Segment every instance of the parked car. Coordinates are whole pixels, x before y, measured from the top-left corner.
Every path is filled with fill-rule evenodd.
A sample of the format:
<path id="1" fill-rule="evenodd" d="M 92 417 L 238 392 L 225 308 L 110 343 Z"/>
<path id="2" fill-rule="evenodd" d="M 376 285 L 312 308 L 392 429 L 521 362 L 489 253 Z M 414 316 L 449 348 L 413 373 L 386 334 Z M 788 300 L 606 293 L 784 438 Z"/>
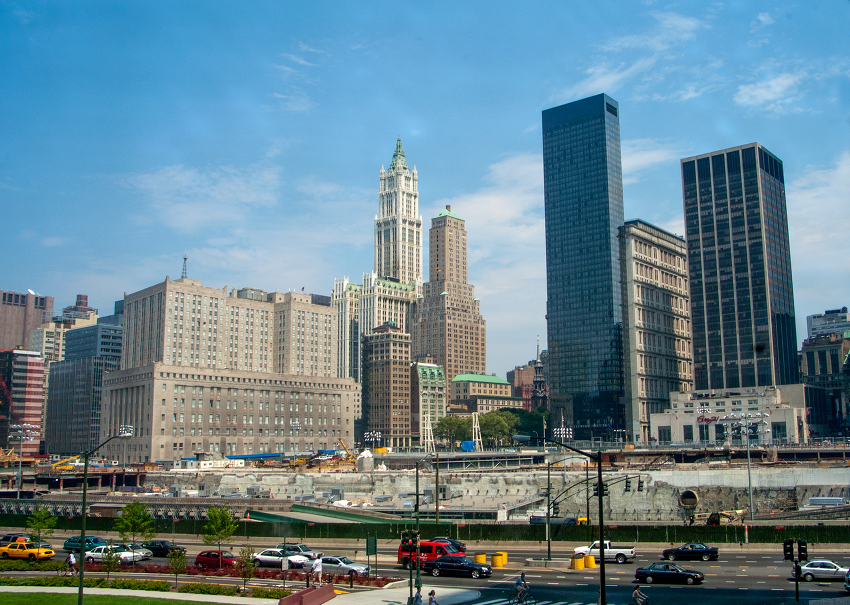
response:
<path id="1" fill-rule="evenodd" d="M 419 555 L 421 555 L 421 560 L 426 561 L 433 560 L 446 555 L 459 556 L 464 555 L 448 543 L 420 541 L 418 551 L 416 545 L 400 544 L 398 551 L 398 562 L 403 568 L 407 569 L 411 564 L 415 564 Z"/>
<path id="2" fill-rule="evenodd" d="M 454 548 L 460 552 L 466 552 L 466 546 L 463 542 L 446 537 L 436 537 L 431 539 L 428 541 L 433 542 L 446 543 L 451 544 Z"/>
<path id="3" fill-rule="evenodd" d="M 1 547 L 0 548 L 0 559 L 14 558 L 27 559 L 32 561 L 52 558 L 55 554 L 53 550 L 49 549 L 41 548 L 33 542 L 13 542 Z"/>
<path id="4" fill-rule="evenodd" d="M 128 550 L 138 552 L 141 556 L 143 561 L 149 559 L 153 556 L 153 552 L 151 550 L 144 547 L 138 543 L 133 543 L 127 542 L 125 543 L 119 543 L 118 545 L 122 546 Z"/>
<path id="5" fill-rule="evenodd" d="M 663 558 L 671 561 L 676 560 L 700 560 L 704 561 L 717 560 L 719 555 L 719 549 L 700 542 L 692 542 L 673 549 L 665 549 L 662 554 Z"/>
<path id="6" fill-rule="evenodd" d="M 359 576 L 368 576 L 370 570 L 370 566 L 366 564 L 358 563 L 344 556 L 331 556 L 322 558 L 322 567 L 324 573 L 333 574 L 342 574 L 347 575 L 352 571 Z"/>
<path id="7" fill-rule="evenodd" d="M 845 574 L 844 581 L 844 585 L 845 591 L 850 592 L 850 571 L 849 571 Z"/>
<path id="8" fill-rule="evenodd" d="M 260 566 L 282 568 L 284 560 L 287 560 L 287 569 L 302 568 L 310 563 L 309 557 L 302 555 L 289 555 L 286 551 L 279 549 L 267 549 L 255 555 L 254 562 Z"/>
<path id="9" fill-rule="evenodd" d="M 132 563 L 142 559 L 141 554 L 130 550 L 120 545 L 105 545 L 103 546 L 97 546 L 86 552 L 85 557 L 85 562 L 91 562 L 102 561 L 104 556 L 109 552 L 113 552 L 118 555 L 121 563 Z"/>
<path id="10" fill-rule="evenodd" d="M 441 557 L 429 561 L 423 560 L 420 565 L 423 573 L 428 573 L 433 576 L 448 575 L 455 575 L 468 576 L 476 579 L 480 577 L 489 577 L 493 571 L 489 565 L 477 563 L 463 556 L 450 555 Z"/>
<path id="11" fill-rule="evenodd" d="M 635 573 L 635 577 L 638 582 L 643 582 L 649 584 L 654 582 L 663 583 L 673 583 L 690 584 L 701 583 L 705 577 L 702 573 L 692 570 L 685 569 L 674 563 L 654 563 L 646 567 L 636 569 Z"/>
<path id="12" fill-rule="evenodd" d="M 85 551 L 88 551 L 98 546 L 103 546 L 108 543 L 102 538 L 94 536 L 87 536 L 85 539 Z M 67 551 L 80 552 L 80 536 L 73 536 L 64 542 L 63 548 Z"/>
<path id="13" fill-rule="evenodd" d="M 816 579 L 821 580 L 834 581 L 843 580 L 850 569 L 840 566 L 829 560 L 818 559 L 810 561 L 799 567 L 799 577 L 808 582 L 812 581 Z"/>
<path id="14" fill-rule="evenodd" d="M 152 552 L 152 556 L 159 557 L 167 557 L 170 552 L 174 550 L 180 550 L 184 553 L 186 552 L 186 548 L 177 546 L 173 542 L 165 540 L 153 540 L 142 543 L 142 547 L 146 548 Z"/>
<path id="15" fill-rule="evenodd" d="M 222 550 L 210 550 L 203 551 L 196 556 L 195 561 L 195 565 L 200 568 L 217 569 L 221 567 L 232 567 L 236 562 L 238 558 L 228 551 Z"/>
<path id="16" fill-rule="evenodd" d="M 301 555 L 309 557 L 312 561 L 323 556 L 323 552 L 315 551 L 305 544 L 285 543 L 281 543 L 276 546 L 276 548 L 286 551 L 289 555 Z"/>

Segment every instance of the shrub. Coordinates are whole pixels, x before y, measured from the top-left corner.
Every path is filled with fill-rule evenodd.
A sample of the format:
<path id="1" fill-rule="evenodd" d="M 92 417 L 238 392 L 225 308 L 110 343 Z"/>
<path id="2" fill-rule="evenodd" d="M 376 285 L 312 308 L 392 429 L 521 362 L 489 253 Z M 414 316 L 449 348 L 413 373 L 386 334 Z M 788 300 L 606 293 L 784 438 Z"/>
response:
<path id="1" fill-rule="evenodd" d="M 67 569 L 65 563 L 61 561 L 52 561 L 50 560 L 34 562 L 31 563 L 24 560 L 18 560 L 6 559 L 0 561 L 0 572 L 19 571 L 54 571 Z"/>
<path id="2" fill-rule="evenodd" d="M 178 592 L 183 593 L 187 593 L 213 595 L 218 595 L 233 596 L 237 594 L 238 588 L 234 586 L 223 586 L 218 584 L 196 583 L 189 583 L 179 587 Z"/>
<path id="3" fill-rule="evenodd" d="M 279 599 L 290 595 L 293 591 L 286 589 L 256 587 L 255 587 L 252 590 L 252 597 L 256 598 Z"/>
<path id="4" fill-rule="evenodd" d="M 19 586 L 24 586 L 75 587 L 79 585 L 79 578 L 59 576 L 27 577 L 0 576 L 0 585 Z M 84 578 L 84 586 L 90 588 L 99 587 L 105 580 L 98 578 Z"/>
<path id="5" fill-rule="evenodd" d="M 115 579 L 110 583 L 109 587 L 114 589 L 155 591 L 168 592 L 170 589 L 170 582 L 149 580 L 127 579 Z"/>

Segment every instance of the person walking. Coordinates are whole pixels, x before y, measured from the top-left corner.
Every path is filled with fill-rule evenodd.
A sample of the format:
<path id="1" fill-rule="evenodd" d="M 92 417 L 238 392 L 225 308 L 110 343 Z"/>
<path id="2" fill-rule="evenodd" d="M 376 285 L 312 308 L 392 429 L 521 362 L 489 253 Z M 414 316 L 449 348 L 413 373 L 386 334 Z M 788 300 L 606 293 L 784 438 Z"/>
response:
<path id="1" fill-rule="evenodd" d="M 71 576 L 75 575 L 75 570 L 76 558 L 73 552 L 69 552 L 68 557 L 67 555 L 66 560 L 67 567 L 66 576 L 70 575 Z"/>
<path id="2" fill-rule="evenodd" d="M 437 602 L 435 590 L 432 589 L 429 594 L 429 598 L 428 605 L 439 605 L 439 603 Z"/>
<path id="3" fill-rule="evenodd" d="M 413 605 L 422 605 L 422 602 L 421 587 L 418 587 L 416 593 L 413 598 Z"/>
<path id="4" fill-rule="evenodd" d="M 318 583 L 320 587 L 322 583 L 322 557 L 317 557 L 313 562 L 311 568 L 311 572 L 315 577 L 314 583 Z"/>

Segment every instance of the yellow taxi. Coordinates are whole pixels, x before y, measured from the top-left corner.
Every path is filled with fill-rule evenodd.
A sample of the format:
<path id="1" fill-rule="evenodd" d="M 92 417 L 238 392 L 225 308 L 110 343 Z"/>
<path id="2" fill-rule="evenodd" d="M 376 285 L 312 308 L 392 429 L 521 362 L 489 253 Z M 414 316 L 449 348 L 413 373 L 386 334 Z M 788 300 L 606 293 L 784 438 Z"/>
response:
<path id="1" fill-rule="evenodd" d="M 0 558 L 4 559 L 13 558 L 27 559 L 31 561 L 37 560 L 48 559 L 52 558 L 56 553 L 52 550 L 47 548 L 38 548 L 36 544 L 31 542 L 14 542 L 0 548 Z"/>

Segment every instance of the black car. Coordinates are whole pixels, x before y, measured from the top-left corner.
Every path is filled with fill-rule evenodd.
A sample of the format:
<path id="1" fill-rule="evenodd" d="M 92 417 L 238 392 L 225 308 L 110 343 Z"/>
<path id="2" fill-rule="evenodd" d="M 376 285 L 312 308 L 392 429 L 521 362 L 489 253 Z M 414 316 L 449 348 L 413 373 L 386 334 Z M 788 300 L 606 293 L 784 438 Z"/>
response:
<path id="1" fill-rule="evenodd" d="M 466 547 L 465 543 L 446 537 L 435 537 L 430 540 L 430 542 L 447 543 L 453 546 L 457 550 L 461 552 L 466 552 Z"/>
<path id="2" fill-rule="evenodd" d="M 154 540 L 142 543 L 142 547 L 151 551 L 153 557 L 167 557 L 170 552 L 177 550 L 181 551 L 185 554 L 186 550 L 185 548 L 176 546 L 173 542 L 165 540 Z"/>
<path id="3" fill-rule="evenodd" d="M 704 579 L 704 574 L 693 570 L 684 569 L 678 565 L 671 563 L 654 563 L 647 567 L 639 568 L 635 571 L 635 577 L 637 581 L 649 584 L 654 582 L 661 583 L 673 583 L 690 584 L 701 583 Z"/>
<path id="4" fill-rule="evenodd" d="M 719 549 L 699 542 L 685 544 L 677 548 L 669 549 L 665 549 L 662 554 L 662 557 L 670 561 L 677 560 L 700 560 L 704 561 L 717 560 L 719 555 Z"/>
<path id="5" fill-rule="evenodd" d="M 488 565 L 476 563 L 463 556 L 451 555 L 453 556 L 444 556 L 428 561 L 421 561 L 421 568 L 423 573 L 429 573 L 433 576 L 448 575 L 457 575 L 468 576 L 473 578 L 486 577 L 490 576 L 492 572 L 492 568 Z"/>

